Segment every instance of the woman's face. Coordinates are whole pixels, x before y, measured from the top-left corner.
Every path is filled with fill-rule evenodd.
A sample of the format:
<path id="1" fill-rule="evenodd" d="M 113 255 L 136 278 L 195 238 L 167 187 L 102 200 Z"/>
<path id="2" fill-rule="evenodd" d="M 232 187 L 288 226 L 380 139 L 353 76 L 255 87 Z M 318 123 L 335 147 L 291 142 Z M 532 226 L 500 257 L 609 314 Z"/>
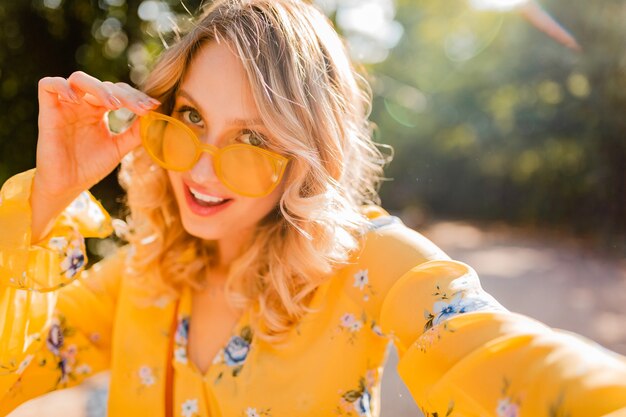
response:
<path id="1" fill-rule="evenodd" d="M 172 116 L 182 121 L 194 130 L 202 142 L 221 147 L 231 143 L 244 143 L 258 145 L 271 136 L 262 124 L 245 71 L 239 59 L 225 43 L 210 42 L 202 47 L 193 60 L 182 82 L 176 98 Z M 178 204 L 183 226 L 188 233 L 202 239 L 222 241 L 240 241 L 248 237 L 258 222 L 276 207 L 284 188 L 280 183 L 268 196 L 256 198 L 242 196 L 229 189 L 216 177 L 211 155 L 205 152 L 193 168 L 184 172 L 167 171 Z"/>

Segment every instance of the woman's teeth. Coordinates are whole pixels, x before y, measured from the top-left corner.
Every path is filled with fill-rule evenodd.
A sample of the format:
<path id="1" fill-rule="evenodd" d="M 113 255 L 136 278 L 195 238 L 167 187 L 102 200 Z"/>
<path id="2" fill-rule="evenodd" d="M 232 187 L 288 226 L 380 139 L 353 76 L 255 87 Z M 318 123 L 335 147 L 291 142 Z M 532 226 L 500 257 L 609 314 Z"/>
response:
<path id="1" fill-rule="evenodd" d="M 203 194 L 191 188 L 189 188 L 190 191 L 193 196 L 198 200 L 206 203 L 215 204 L 221 203 L 226 200 L 225 199 L 205 194 Z"/>

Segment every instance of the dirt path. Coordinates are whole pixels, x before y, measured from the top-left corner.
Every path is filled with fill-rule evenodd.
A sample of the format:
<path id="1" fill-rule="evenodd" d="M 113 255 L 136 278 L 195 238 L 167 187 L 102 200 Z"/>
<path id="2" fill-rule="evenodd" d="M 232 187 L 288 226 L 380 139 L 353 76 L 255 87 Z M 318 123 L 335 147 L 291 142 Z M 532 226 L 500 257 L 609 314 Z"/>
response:
<path id="1" fill-rule="evenodd" d="M 615 259 L 584 248 L 578 244 L 530 235 L 520 230 L 502 227 L 480 228 L 467 223 L 455 222 L 438 222 L 420 231 L 443 249 L 454 259 L 469 263 L 478 273 L 484 288 L 510 310 L 528 315 L 554 327 L 575 332 L 590 338 L 610 349 L 626 355 L 626 260 Z M 398 359 L 393 351 L 386 368 L 383 382 L 382 417 L 422 416 L 394 370 Z"/>

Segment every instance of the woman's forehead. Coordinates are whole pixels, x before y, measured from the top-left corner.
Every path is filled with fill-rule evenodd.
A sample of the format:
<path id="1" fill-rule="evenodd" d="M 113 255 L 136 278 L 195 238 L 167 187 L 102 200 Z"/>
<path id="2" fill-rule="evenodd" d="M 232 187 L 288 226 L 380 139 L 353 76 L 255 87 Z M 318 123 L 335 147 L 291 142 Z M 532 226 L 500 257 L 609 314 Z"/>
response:
<path id="1" fill-rule="evenodd" d="M 202 46 L 191 61 L 181 84 L 178 95 L 190 101 L 205 113 L 214 114 L 223 114 L 232 119 L 259 119 L 259 113 L 255 103 L 248 77 L 239 57 L 233 51 L 226 42 L 209 42 Z"/>

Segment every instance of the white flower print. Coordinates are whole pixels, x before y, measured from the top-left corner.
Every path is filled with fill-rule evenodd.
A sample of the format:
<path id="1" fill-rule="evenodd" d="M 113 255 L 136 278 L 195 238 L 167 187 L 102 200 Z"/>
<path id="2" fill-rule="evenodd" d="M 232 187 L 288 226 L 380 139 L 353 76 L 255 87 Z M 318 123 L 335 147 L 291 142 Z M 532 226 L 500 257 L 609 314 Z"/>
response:
<path id="1" fill-rule="evenodd" d="M 91 220 L 97 224 L 100 224 L 105 221 L 105 216 L 100 207 L 94 203 L 90 202 L 88 209 L 88 215 L 91 219 Z"/>
<path id="2" fill-rule="evenodd" d="M 378 336 L 384 337 L 385 336 L 380 326 L 379 325 L 375 325 L 372 327 L 372 331 Z"/>
<path id="3" fill-rule="evenodd" d="M 91 373 L 92 372 L 92 368 L 87 364 L 81 364 L 75 368 L 75 372 L 78 374 L 83 375 L 87 375 Z"/>
<path id="4" fill-rule="evenodd" d="M 499 401 L 496 412 L 498 417 L 519 417 L 519 406 L 516 404 L 511 402 L 509 398 L 504 398 Z"/>
<path id="5" fill-rule="evenodd" d="M 354 332 L 358 332 L 363 326 L 363 324 L 362 322 L 357 320 L 349 327 L 350 331 Z"/>
<path id="6" fill-rule="evenodd" d="M 198 408 L 198 400 L 196 399 L 187 399 L 182 405 L 182 415 L 185 417 L 191 417 L 199 411 Z"/>
<path id="7" fill-rule="evenodd" d="M 74 216 L 79 214 L 87 208 L 90 201 L 88 192 L 83 192 L 67 207 L 66 211 L 71 215 Z"/>
<path id="8" fill-rule="evenodd" d="M 138 372 L 142 385 L 147 386 L 155 385 L 156 381 L 151 368 L 147 366 L 141 366 Z"/>
<path id="9" fill-rule="evenodd" d="M 164 295 L 159 297 L 154 301 L 153 305 L 158 308 L 163 309 L 168 306 L 171 302 L 171 297 L 167 296 Z"/>
<path id="10" fill-rule="evenodd" d="M 249 407 L 243 412 L 242 416 L 245 417 L 271 417 L 271 410 L 272 409 L 268 408 L 259 409 L 251 407 Z"/>
<path id="11" fill-rule="evenodd" d="M 25 357 L 20 364 L 16 372 L 17 372 L 18 375 L 21 375 L 26 368 L 31 362 L 34 356 L 35 355 L 30 354 Z"/>
<path id="12" fill-rule="evenodd" d="M 175 349 L 174 354 L 175 361 L 176 361 L 183 364 L 187 364 L 188 362 L 187 354 L 186 349 L 185 347 L 180 347 Z"/>
<path id="13" fill-rule="evenodd" d="M 353 314 L 349 313 L 346 313 L 340 318 L 341 326 L 348 329 L 353 332 L 358 332 L 363 326 L 363 322 L 360 322 L 362 321 L 356 319 L 356 318 Z"/>
<path id="14" fill-rule="evenodd" d="M 69 357 L 73 358 L 77 354 L 78 350 L 77 346 L 74 344 L 70 344 L 72 345 L 68 345 L 65 351 L 66 356 Z"/>
<path id="15" fill-rule="evenodd" d="M 350 313 L 346 313 L 341 317 L 340 322 L 341 320 L 341 325 L 346 328 L 350 328 L 354 323 L 356 319 L 354 315 Z"/>
<path id="16" fill-rule="evenodd" d="M 48 243 L 48 247 L 54 250 L 60 251 L 64 251 L 67 246 L 68 246 L 68 242 L 66 238 L 64 237 L 54 237 L 50 239 Z"/>
<path id="17" fill-rule="evenodd" d="M 212 364 L 215 364 L 220 363 L 224 361 L 224 350 L 222 349 L 220 349 L 214 358 L 212 362 Z"/>
<path id="18" fill-rule="evenodd" d="M 357 332 L 358 332 L 362 329 L 364 325 L 363 321 L 357 319 L 354 314 L 350 313 L 346 313 L 341 316 L 340 321 L 340 330 L 343 331 L 344 329 L 349 331 L 350 336 L 350 340 L 353 342 Z"/>
<path id="19" fill-rule="evenodd" d="M 369 281 L 368 276 L 368 271 L 369 270 L 365 269 L 364 270 L 360 270 L 355 273 L 354 276 L 354 281 L 355 279 L 353 286 L 359 288 L 359 290 L 363 290 L 366 285 L 367 285 Z"/>
<path id="20" fill-rule="evenodd" d="M 98 343 L 100 341 L 101 337 L 99 333 L 95 332 L 94 332 L 89 335 L 89 337 L 90 341 L 94 343 Z"/>
<path id="21" fill-rule="evenodd" d="M 258 417 L 260 416 L 255 408 L 248 407 L 246 410 L 246 417 Z"/>
<path id="22" fill-rule="evenodd" d="M 150 376 L 152 373 L 152 369 L 147 366 L 142 366 L 139 370 L 138 372 L 140 377 L 143 378 Z"/>
<path id="23" fill-rule="evenodd" d="M 415 345 L 420 351 L 425 352 L 441 339 L 442 335 L 441 329 L 438 327 L 432 327 L 425 332 L 419 337 L 415 343 Z"/>

